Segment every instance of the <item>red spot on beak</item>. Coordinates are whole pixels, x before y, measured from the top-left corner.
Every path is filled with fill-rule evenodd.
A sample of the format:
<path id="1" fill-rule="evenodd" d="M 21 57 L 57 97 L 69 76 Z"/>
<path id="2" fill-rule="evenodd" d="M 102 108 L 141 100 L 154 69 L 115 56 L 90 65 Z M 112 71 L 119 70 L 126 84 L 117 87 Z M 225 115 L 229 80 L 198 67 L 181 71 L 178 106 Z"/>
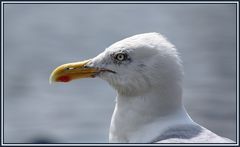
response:
<path id="1" fill-rule="evenodd" d="M 62 82 L 69 82 L 71 80 L 69 76 L 62 76 L 58 78 L 57 77 L 57 81 Z"/>

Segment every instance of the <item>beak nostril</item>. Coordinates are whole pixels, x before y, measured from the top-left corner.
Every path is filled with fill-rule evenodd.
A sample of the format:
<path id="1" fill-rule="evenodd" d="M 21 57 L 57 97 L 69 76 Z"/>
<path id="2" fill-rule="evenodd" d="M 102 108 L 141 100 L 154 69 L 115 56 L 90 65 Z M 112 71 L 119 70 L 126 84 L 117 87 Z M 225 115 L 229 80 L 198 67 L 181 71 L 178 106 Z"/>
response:
<path id="1" fill-rule="evenodd" d="M 65 70 L 72 70 L 76 68 L 73 67 L 66 67 Z"/>

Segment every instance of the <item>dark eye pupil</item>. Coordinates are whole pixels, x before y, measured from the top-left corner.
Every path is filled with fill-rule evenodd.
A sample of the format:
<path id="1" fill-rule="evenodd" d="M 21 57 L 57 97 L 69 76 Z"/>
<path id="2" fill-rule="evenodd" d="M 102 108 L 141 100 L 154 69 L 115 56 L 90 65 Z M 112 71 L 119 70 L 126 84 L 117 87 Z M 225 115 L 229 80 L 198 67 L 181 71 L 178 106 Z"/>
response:
<path id="1" fill-rule="evenodd" d="M 121 61 L 125 59 L 125 55 L 122 54 L 118 54 L 117 57 L 117 59 Z"/>

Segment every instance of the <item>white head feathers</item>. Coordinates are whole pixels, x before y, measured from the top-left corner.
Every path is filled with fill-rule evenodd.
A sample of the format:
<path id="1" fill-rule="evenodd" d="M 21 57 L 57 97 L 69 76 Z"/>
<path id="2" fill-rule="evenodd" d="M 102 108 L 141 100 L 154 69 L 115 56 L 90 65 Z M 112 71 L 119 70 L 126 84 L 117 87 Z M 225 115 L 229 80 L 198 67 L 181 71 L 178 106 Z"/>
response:
<path id="1" fill-rule="evenodd" d="M 157 33 L 147 33 L 133 36 L 120 41 L 115 43 L 109 47 L 102 53 L 96 57 L 92 59 L 92 65 L 95 66 L 107 68 L 112 70 L 116 72 L 116 74 L 107 73 L 99 74 L 99 77 L 109 82 L 120 94 L 125 95 L 137 95 L 147 91 L 152 88 L 170 84 L 181 84 L 181 81 L 183 73 L 181 64 L 181 60 L 179 59 L 178 54 L 174 46 L 169 42 L 161 35 Z M 125 61 L 115 61 L 115 56 L 120 53 L 123 53 L 126 57 Z"/>

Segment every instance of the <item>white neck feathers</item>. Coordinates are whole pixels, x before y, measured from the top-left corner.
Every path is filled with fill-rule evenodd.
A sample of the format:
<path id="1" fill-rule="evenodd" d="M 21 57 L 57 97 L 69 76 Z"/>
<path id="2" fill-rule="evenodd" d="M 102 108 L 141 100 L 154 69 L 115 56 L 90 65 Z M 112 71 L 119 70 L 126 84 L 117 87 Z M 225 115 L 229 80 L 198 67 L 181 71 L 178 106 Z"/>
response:
<path id="1" fill-rule="evenodd" d="M 186 112 L 181 102 L 173 102 L 170 95 L 164 95 L 161 91 L 157 90 L 152 91 L 147 93 L 143 95 L 134 97 L 127 97 L 118 95 L 114 112 L 112 117 L 110 129 L 109 140 L 112 143 L 144 143 L 153 141 L 157 137 L 167 129 L 172 126 L 180 124 L 188 124 L 193 123 L 191 119 Z"/>

